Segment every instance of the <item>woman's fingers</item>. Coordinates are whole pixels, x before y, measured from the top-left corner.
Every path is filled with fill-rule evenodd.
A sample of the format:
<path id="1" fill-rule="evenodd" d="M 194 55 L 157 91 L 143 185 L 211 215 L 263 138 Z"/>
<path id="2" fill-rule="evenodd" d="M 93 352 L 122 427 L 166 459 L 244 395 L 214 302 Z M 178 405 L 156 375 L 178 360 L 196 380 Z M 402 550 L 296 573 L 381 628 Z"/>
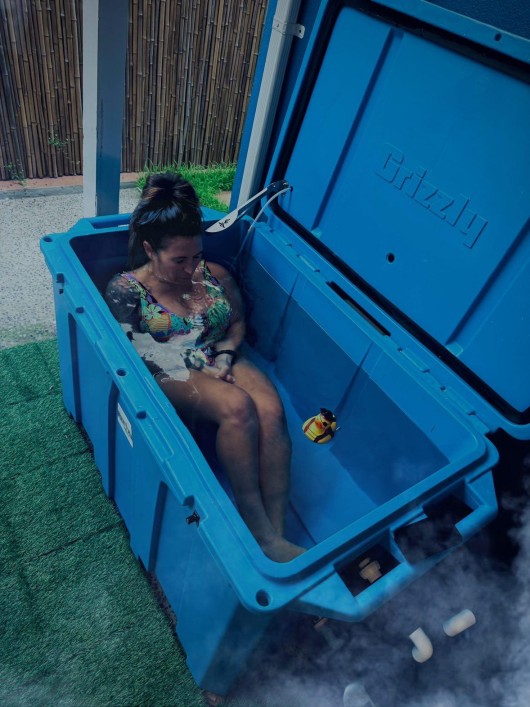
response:
<path id="1" fill-rule="evenodd" d="M 201 370 L 208 375 L 214 377 L 218 379 L 224 380 L 230 383 L 235 383 L 235 378 L 231 374 L 231 366 L 227 365 L 211 365 L 209 366 L 204 366 Z"/>
<path id="2" fill-rule="evenodd" d="M 231 383 L 235 383 L 235 378 L 231 374 L 231 367 L 227 365 L 223 366 L 219 366 L 217 377 Z"/>

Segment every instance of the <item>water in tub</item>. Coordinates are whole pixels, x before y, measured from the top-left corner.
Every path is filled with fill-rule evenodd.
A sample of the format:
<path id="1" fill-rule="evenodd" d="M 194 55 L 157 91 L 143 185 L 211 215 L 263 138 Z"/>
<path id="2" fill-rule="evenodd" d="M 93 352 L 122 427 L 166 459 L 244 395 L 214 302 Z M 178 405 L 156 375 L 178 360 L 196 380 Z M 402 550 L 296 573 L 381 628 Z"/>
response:
<path id="1" fill-rule="evenodd" d="M 152 363 L 162 369 L 167 377 L 180 381 L 189 380 L 190 374 L 186 360 L 189 356 L 196 339 L 196 334 L 192 332 L 183 335 L 166 342 L 158 342 L 148 333 L 133 332 L 131 325 L 121 323 L 121 327 L 131 340 L 137 352 L 146 363 Z"/>

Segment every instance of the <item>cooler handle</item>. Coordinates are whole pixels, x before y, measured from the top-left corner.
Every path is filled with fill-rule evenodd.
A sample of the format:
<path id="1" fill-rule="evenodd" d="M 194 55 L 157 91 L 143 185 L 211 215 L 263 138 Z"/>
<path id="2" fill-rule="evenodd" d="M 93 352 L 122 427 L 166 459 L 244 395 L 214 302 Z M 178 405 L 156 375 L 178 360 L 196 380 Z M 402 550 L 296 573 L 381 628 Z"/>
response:
<path id="1" fill-rule="evenodd" d="M 131 214 L 128 214 L 115 214 L 96 217 L 90 217 L 85 219 L 84 218 L 82 224 L 84 234 L 87 226 L 93 233 L 104 229 L 117 228 L 128 228 Z M 78 230 L 77 225 L 75 230 Z"/>
<path id="2" fill-rule="evenodd" d="M 466 480 L 464 487 L 464 501 L 469 507 L 473 508 L 472 512 L 459 521 L 455 526 L 462 536 L 464 542 L 479 530 L 486 525 L 496 516 L 498 507 L 492 471 L 489 471 L 471 480 Z"/>
<path id="3" fill-rule="evenodd" d="M 399 564 L 354 597 L 336 572 L 297 599 L 294 608 L 305 613 L 351 622 L 360 621 L 373 612 L 413 581 L 423 575 L 451 551 L 447 549 L 416 564 L 412 564 L 405 559 L 393 537 L 393 531 L 390 530 L 388 548 Z M 497 503 L 491 470 L 471 479 L 466 479 L 464 486 L 464 500 L 472 509 L 469 514 L 455 525 L 464 542 L 495 517 L 497 510 Z"/>

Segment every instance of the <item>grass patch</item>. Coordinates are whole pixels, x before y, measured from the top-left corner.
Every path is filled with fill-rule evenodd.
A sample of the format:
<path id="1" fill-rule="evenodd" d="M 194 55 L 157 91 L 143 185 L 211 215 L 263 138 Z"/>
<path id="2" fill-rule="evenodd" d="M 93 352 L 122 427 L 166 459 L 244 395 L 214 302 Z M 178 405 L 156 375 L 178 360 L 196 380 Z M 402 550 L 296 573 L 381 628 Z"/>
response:
<path id="1" fill-rule="evenodd" d="M 138 178 L 137 187 L 141 191 L 145 185 L 149 174 L 165 172 L 178 173 L 192 184 L 197 193 L 202 206 L 225 212 L 229 211 L 227 206 L 216 197 L 222 191 L 231 191 L 236 173 L 236 164 L 221 164 L 208 167 L 193 165 L 179 165 L 174 162 L 166 165 L 148 164 Z"/>
<path id="2" fill-rule="evenodd" d="M 56 340 L 0 350 L 0 396 L 3 404 L 0 428 L 0 657 L 0 705 L 23 707 L 53 705 L 64 707 L 180 706 L 203 707 L 204 701 L 186 665 L 184 653 L 169 624 L 146 577 L 130 549 L 129 535 L 113 504 L 106 498 L 96 466 L 81 431 L 65 410 L 60 396 L 59 359 Z"/>

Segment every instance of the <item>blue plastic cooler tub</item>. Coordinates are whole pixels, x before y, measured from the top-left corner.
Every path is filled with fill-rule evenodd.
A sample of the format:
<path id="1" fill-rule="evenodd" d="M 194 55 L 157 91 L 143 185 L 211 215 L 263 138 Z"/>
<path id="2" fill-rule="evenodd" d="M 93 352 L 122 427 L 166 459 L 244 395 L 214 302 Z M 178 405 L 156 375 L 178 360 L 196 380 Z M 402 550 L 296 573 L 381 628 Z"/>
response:
<path id="1" fill-rule="evenodd" d="M 293 189 L 247 239 L 248 220 L 241 221 L 221 236 L 204 236 L 207 257 L 231 266 L 244 238 L 238 272 L 251 319 L 247 353 L 275 381 L 284 402 L 294 447 L 287 537 L 309 550 L 286 565 L 266 559 L 236 510 L 227 481 L 209 453 L 207 441 L 192 438 L 105 305 L 102 293 L 112 274 L 126 268 L 127 216 L 82 219 L 67 233 L 45 236 L 40 243 L 53 278 L 63 393 L 66 408 L 90 437 L 105 491 L 116 503 L 128 529 L 133 552 L 159 582 L 177 617 L 177 629 L 192 674 L 201 687 L 222 694 L 228 690 L 273 616 L 285 610 L 350 621 L 361 620 L 491 520 L 497 509 L 492 473 L 499 454 L 487 435 L 500 428 L 517 438 L 529 438 L 530 376 L 525 356 L 530 338 L 528 309 L 529 229 L 519 192 L 528 193 L 528 136 L 505 106 L 530 106 L 528 85 L 501 62 L 459 51 L 453 37 L 427 37 L 402 16 L 367 13 L 369 4 L 323 3 L 268 177 L 287 179 Z M 313 444 L 302 435 L 301 424 L 323 406 L 335 412 L 340 429 L 328 445 Z M 426 526 L 432 530 L 441 518 L 447 530 L 445 541 L 422 549 L 420 533 L 412 536 L 419 547 L 407 545 L 408 532 Z M 375 559 L 382 576 L 371 584 L 361 568 Z M 504 122 L 493 143 L 493 124 L 502 115 Z M 486 177 L 486 165 L 495 161 L 495 175 Z M 495 104 L 495 121 L 487 112 Z M 516 131 L 517 150 L 510 145 Z"/>

